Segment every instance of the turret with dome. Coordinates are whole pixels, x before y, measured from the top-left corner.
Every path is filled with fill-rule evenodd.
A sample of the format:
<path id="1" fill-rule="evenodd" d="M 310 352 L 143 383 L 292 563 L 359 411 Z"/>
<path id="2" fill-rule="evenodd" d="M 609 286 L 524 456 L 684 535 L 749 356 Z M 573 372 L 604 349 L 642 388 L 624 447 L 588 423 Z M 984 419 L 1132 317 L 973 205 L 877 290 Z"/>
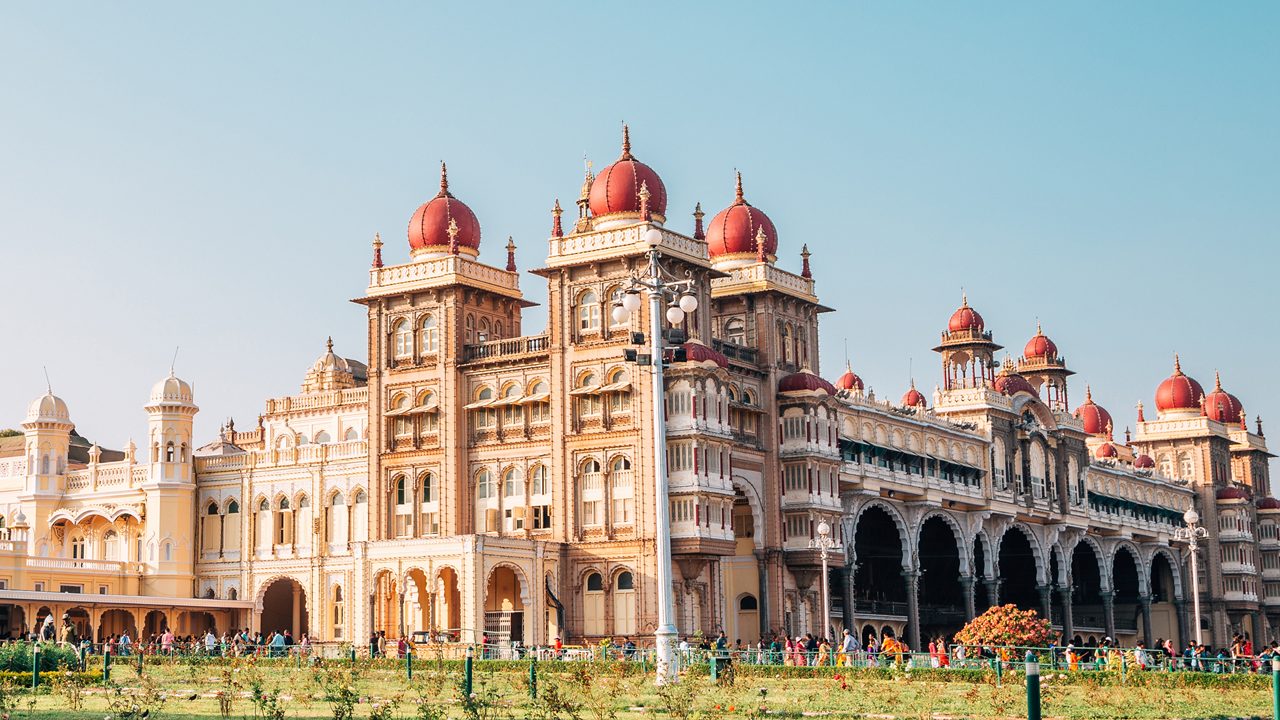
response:
<path id="1" fill-rule="evenodd" d="M 629 128 L 624 124 L 623 128 L 622 151 L 619 159 L 599 172 L 591 182 L 588 200 L 594 229 L 606 229 L 645 220 L 660 224 L 664 223 L 667 206 L 667 194 L 665 186 L 656 171 L 632 155 Z"/>
<path id="2" fill-rule="evenodd" d="M 707 226 L 706 239 L 710 256 L 714 267 L 723 270 L 759 261 L 775 262 L 778 249 L 778 235 L 775 225 L 764 212 L 748 203 L 744 197 L 741 172 L 736 174 L 735 198 L 732 204 L 715 215 Z"/>
<path id="3" fill-rule="evenodd" d="M 478 255 L 481 236 L 479 222 L 473 211 L 450 193 L 446 165 L 442 161 L 441 166 L 440 189 L 436 196 L 420 206 L 411 217 L 408 229 L 408 240 L 412 258 L 425 259 L 460 253 L 474 257 Z"/>

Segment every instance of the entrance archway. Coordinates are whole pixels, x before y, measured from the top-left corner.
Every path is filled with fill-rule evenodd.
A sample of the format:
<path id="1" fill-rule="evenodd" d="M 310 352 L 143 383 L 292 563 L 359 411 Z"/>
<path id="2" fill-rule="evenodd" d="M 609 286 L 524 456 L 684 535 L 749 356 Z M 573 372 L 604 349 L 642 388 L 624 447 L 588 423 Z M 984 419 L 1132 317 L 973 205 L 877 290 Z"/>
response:
<path id="1" fill-rule="evenodd" d="M 180 634 L 189 635 L 202 639 L 206 633 L 212 629 L 217 636 L 218 630 L 216 621 L 214 617 L 211 613 L 202 611 L 190 611 L 184 614 L 183 621 L 184 625 L 180 627 Z"/>
<path id="2" fill-rule="evenodd" d="M 524 606 L 521 594 L 521 583 L 516 571 L 509 566 L 498 566 L 491 571 L 487 585 L 485 600 L 485 622 L 484 629 L 492 641 L 524 642 Z"/>
<path id="3" fill-rule="evenodd" d="M 1141 626 L 1139 598 L 1140 592 L 1140 576 L 1136 558 L 1129 548 L 1123 545 L 1115 550 L 1112 566 L 1113 588 L 1115 592 L 1113 611 L 1117 635 L 1137 635 Z"/>
<path id="4" fill-rule="evenodd" d="M 261 623 L 261 630 L 265 637 L 273 632 L 289 631 L 295 641 L 303 634 L 308 632 L 308 624 L 305 589 L 298 582 L 290 578 L 278 578 L 269 584 L 263 593 Z"/>
<path id="5" fill-rule="evenodd" d="M 98 641 L 103 643 L 108 635 L 120 635 L 126 632 L 131 639 L 136 639 L 138 635 L 133 614 L 127 610 L 119 609 L 112 609 L 104 612 L 99 624 L 98 633 Z"/>
<path id="6" fill-rule="evenodd" d="M 919 611 L 922 634 L 922 639 L 951 635 L 963 626 L 965 618 L 965 602 L 963 590 L 959 581 L 961 564 L 958 540 L 952 527 L 941 516 L 933 515 L 922 524 L 918 541 L 918 556 L 920 564 L 919 597 Z"/>
<path id="7" fill-rule="evenodd" d="M 1008 529 L 1001 540 L 998 558 L 1001 583 L 1000 592 L 1000 600 L 1002 604 L 1015 604 L 1019 609 L 1042 611 L 1038 589 L 1038 571 L 1034 547 L 1025 531 L 1015 526 Z"/>
<path id="8" fill-rule="evenodd" d="M 1076 545 L 1072 554 L 1071 574 L 1072 588 L 1073 620 L 1075 631 L 1081 633 L 1102 634 L 1105 630 L 1105 621 L 1101 597 L 1101 582 L 1099 558 L 1092 545 L 1087 542 L 1081 541 Z M 1083 637 L 1077 634 L 1076 638 L 1077 646 L 1083 642 Z"/>
<path id="9" fill-rule="evenodd" d="M 444 567 L 438 572 L 436 578 L 436 605 L 433 617 L 434 629 L 437 633 L 444 633 L 452 640 L 459 640 L 461 630 L 461 604 L 457 570 L 450 567 Z"/>
<path id="10" fill-rule="evenodd" d="M 143 632 L 145 636 L 145 642 L 151 643 L 154 636 L 155 642 L 159 642 L 159 638 L 168 627 L 168 619 L 166 614 L 160 610 L 151 610 L 145 615 Z"/>
<path id="11" fill-rule="evenodd" d="M 406 573 L 404 587 L 406 591 L 403 610 L 406 635 L 411 637 L 414 632 L 429 629 L 429 618 L 430 606 L 426 576 L 422 570 L 412 569 Z"/>
<path id="12" fill-rule="evenodd" d="M 1152 631 L 1157 639 L 1167 638 L 1174 640 L 1176 647 L 1183 648 L 1186 639 L 1181 637 L 1178 632 L 1177 610 L 1176 605 L 1177 594 L 1173 566 L 1167 554 L 1163 552 L 1158 552 L 1151 557 L 1149 585 L 1152 599 Z"/>
<path id="13" fill-rule="evenodd" d="M 854 583 L 854 612 L 863 615 L 906 617 L 906 587 L 902 564 L 903 550 L 898 527 L 886 509 L 874 505 L 865 509 L 858 519 L 854 535 L 854 552 L 856 561 Z"/>

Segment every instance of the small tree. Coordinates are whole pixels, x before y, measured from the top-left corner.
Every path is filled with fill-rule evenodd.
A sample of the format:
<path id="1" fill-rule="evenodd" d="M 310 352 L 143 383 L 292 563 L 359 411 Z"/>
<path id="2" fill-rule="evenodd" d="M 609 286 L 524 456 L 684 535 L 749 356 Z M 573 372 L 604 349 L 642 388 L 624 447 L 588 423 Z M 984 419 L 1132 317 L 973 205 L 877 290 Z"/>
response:
<path id="1" fill-rule="evenodd" d="M 1051 636 L 1051 626 L 1050 621 L 1040 618 L 1034 610 L 1020 610 L 1014 605 L 1008 604 L 991 608 L 965 625 L 955 636 L 956 641 L 968 645 L 1018 646 L 1027 647 L 1045 647 Z"/>

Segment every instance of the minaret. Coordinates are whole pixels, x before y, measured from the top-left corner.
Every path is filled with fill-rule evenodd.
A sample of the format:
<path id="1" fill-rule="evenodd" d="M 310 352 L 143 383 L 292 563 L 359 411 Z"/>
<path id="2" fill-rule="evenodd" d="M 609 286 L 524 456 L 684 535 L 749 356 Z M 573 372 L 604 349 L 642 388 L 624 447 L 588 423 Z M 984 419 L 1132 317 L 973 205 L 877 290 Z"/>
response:
<path id="1" fill-rule="evenodd" d="M 584 178 L 579 197 L 576 202 L 579 212 L 579 216 L 574 229 L 575 233 L 587 232 L 591 227 L 591 222 L 589 204 L 590 191 L 594 180 L 591 161 L 586 160 Z"/>
<path id="2" fill-rule="evenodd" d="M 51 387 L 47 393 L 30 404 L 23 424 L 26 452 L 26 474 L 25 491 L 31 495 L 58 495 L 62 493 L 71 433 L 74 428 L 64 401 L 51 393 Z M 43 516 L 33 515 L 34 522 L 43 522 Z"/>
<path id="3" fill-rule="evenodd" d="M 175 596 L 191 592 L 196 548 L 195 487 L 192 453 L 193 421 L 198 409 L 193 400 L 192 387 L 172 373 L 154 385 L 145 409 L 148 415 L 149 466 L 148 481 L 142 486 L 146 496 L 142 562 L 147 568 L 141 594 Z"/>

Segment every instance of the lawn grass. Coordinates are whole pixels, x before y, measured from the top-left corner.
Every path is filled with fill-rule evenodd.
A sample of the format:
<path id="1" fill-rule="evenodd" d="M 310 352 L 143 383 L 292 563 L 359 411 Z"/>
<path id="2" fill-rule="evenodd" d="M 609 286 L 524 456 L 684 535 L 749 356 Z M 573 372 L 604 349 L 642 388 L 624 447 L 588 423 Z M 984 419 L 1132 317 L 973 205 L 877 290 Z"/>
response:
<path id="1" fill-rule="evenodd" d="M 4 695 L 11 718 L 128 719 L 134 705 L 154 718 L 249 719 L 276 717 L 333 720 L 344 693 L 353 700 L 351 717 L 396 720 L 762 720 L 810 717 L 853 718 L 1010 718 L 1027 716 L 1022 676 L 1008 673 L 999 684 L 991 673 L 964 681 L 939 681 L 930 673 L 832 673 L 830 678 L 766 678 L 762 669 L 742 673 L 734 684 L 712 684 L 702 668 L 691 669 L 678 685 L 660 690 L 633 664 L 539 662 L 538 700 L 529 698 L 527 663 L 477 663 L 473 686 L 474 698 L 465 702 L 458 687 L 461 674 L 455 664 L 418 663 L 412 683 L 406 680 L 403 665 L 387 662 L 352 673 L 345 662 L 323 667 L 299 667 L 291 661 L 238 662 L 147 664 L 140 680 L 135 666 L 116 666 L 112 672 L 113 688 L 73 681 L 51 683 L 33 695 L 28 689 L 10 686 Z M 1271 692 L 1265 678 L 1214 678 L 1137 678 L 1121 686 L 1117 677 L 1062 676 L 1047 672 L 1042 690 L 1044 718 L 1208 718 L 1270 716 Z M 218 693 L 231 700 L 225 717 Z"/>

